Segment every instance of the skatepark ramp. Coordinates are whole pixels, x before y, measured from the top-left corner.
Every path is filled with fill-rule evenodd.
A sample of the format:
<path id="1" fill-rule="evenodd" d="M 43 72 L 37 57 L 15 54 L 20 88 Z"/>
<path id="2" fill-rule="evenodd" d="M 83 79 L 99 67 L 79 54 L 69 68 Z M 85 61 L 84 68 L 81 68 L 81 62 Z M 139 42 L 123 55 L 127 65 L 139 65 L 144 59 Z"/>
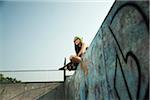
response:
<path id="1" fill-rule="evenodd" d="M 50 91 L 51 91 L 63 83 L 54 82 L 50 82 L 48 83 L 24 83 L 8 84 L 0 84 L 0 100 L 35 100 L 39 98 Z M 47 100 L 49 100 L 48 98 Z"/>
<path id="2" fill-rule="evenodd" d="M 66 100 L 148 100 L 149 90 L 149 32 L 149 1 L 121 1 L 117 0 L 114 4 L 111 9 L 101 26 L 91 44 L 83 58 L 83 60 L 73 76 L 68 78 L 65 83 Z"/>

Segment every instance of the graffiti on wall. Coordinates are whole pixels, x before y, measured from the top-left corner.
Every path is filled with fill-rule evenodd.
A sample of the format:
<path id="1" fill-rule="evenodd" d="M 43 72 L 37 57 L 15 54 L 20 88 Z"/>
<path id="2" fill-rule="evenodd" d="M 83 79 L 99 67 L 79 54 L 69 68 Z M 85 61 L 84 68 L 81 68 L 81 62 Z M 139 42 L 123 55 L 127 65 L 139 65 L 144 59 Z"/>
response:
<path id="1" fill-rule="evenodd" d="M 119 12 L 123 9 L 127 7 L 131 7 L 135 9 L 135 10 L 139 12 L 142 17 L 145 23 L 147 31 L 149 30 L 148 21 L 145 14 L 142 11 L 136 4 L 132 3 L 127 3 L 119 7 L 112 17 L 112 20 L 110 21 L 110 25 L 108 25 L 108 27 L 116 43 L 117 47 L 117 48 L 115 48 L 116 54 L 115 70 L 114 79 L 114 89 L 116 93 L 117 97 L 119 100 L 121 99 L 116 83 L 118 68 L 120 68 L 120 71 L 122 75 L 123 80 L 125 85 L 126 91 L 127 94 L 129 99 L 132 100 L 134 99 L 139 100 L 139 98 L 141 90 L 141 66 L 137 57 L 132 51 L 126 51 L 128 52 L 124 55 L 123 51 L 116 37 L 114 31 L 113 33 L 113 28 L 111 28 L 111 23 L 112 25 L 113 20 Z M 120 59 L 124 59 L 122 60 L 124 61 L 126 65 L 127 64 L 132 60 L 131 64 L 133 61 L 134 63 L 134 67 L 137 67 L 135 68 L 137 73 L 136 73 L 138 77 L 137 80 L 136 90 L 137 90 L 135 94 L 132 93 L 129 87 L 128 81 L 124 71 L 123 68 L 123 67 L 122 63 Z M 147 87 L 145 95 L 145 98 L 149 98 L 147 97 L 146 96 L 148 96 L 148 85 Z M 119 51 L 119 52 L 116 50 L 118 47 Z M 120 57 L 119 54 L 119 53 L 120 52 L 121 55 Z M 123 58 L 119 58 L 121 57 Z M 129 59 L 130 57 L 130 61 Z"/>

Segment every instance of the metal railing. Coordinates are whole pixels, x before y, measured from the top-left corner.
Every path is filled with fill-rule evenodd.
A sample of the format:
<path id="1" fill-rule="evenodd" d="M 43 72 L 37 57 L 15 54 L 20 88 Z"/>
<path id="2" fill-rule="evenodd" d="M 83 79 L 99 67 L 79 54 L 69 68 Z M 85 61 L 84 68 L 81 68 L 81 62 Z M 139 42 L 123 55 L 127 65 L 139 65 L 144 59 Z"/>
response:
<path id="1" fill-rule="evenodd" d="M 53 82 L 64 82 L 66 78 L 66 71 L 64 70 L 0 70 L 0 74 L 3 74 L 5 76 L 15 78 L 18 80 L 22 80 L 21 81 L 23 80 L 21 78 L 19 79 L 17 79 L 18 75 L 19 77 L 21 76 L 26 79 L 23 79 L 26 80 L 28 79 L 26 78 L 30 78 L 30 80 L 32 76 L 33 78 L 33 80 L 37 80 L 38 81 L 24 81 L 22 82 L 51 82 L 51 81 Z M 42 75 L 42 74 L 47 76 L 44 77 L 49 79 L 50 80 L 48 81 L 48 79 L 44 79 L 46 80 L 43 79 L 38 79 L 38 77 L 40 78 L 39 74 Z M 38 75 L 37 76 L 37 77 L 34 76 Z M 53 78 L 53 79 L 51 79 L 50 78 Z M 55 78 L 57 78 L 57 79 L 54 79 Z M 56 80 L 58 79 L 58 80 L 58 81 Z M 39 81 L 38 80 L 41 80 Z"/>

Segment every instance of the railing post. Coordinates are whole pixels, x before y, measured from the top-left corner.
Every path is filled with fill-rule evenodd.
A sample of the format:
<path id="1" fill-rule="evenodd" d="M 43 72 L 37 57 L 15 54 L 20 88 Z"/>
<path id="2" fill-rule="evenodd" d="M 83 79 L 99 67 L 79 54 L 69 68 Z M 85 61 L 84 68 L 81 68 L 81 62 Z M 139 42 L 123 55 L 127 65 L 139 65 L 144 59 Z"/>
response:
<path id="1" fill-rule="evenodd" d="M 64 82 L 66 79 L 66 72 L 65 68 L 63 69 L 64 71 Z M 66 58 L 65 56 L 64 63 L 64 67 L 66 65 Z"/>

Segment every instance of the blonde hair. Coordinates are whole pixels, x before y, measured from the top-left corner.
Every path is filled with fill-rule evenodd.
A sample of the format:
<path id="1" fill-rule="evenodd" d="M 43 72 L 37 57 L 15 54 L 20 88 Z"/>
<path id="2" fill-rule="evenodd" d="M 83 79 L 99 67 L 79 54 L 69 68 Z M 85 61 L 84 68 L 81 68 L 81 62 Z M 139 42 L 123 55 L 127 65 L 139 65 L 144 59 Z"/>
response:
<path id="1" fill-rule="evenodd" d="M 74 39 L 75 42 L 78 38 L 82 44 L 83 41 L 83 38 L 79 37 L 80 36 L 75 36 Z"/>

